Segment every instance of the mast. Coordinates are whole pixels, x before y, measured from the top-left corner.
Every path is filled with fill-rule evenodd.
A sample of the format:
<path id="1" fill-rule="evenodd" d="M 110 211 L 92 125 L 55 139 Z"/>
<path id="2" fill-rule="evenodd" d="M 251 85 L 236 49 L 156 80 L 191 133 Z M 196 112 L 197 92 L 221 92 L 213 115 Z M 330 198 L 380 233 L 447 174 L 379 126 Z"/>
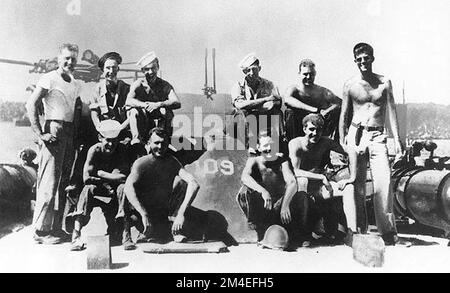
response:
<path id="1" fill-rule="evenodd" d="M 403 104 L 405 104 L 405 82 L 403 79 L 402 97 L 403 97 Z"/>
<path id="2" fill-rule="evenodd" d="M 215 48 L 213 48 L 212 51 L 213 67 L 213 91 L 216 92 L 216 83 L 215 66 Z"/>
<path id="3" fill-rule="evenodd" d="M 207 71 L 207 62 L 208 52 L 206 48 L 205 50 L 205 90 L 208 86 L 208 82 Z"/>

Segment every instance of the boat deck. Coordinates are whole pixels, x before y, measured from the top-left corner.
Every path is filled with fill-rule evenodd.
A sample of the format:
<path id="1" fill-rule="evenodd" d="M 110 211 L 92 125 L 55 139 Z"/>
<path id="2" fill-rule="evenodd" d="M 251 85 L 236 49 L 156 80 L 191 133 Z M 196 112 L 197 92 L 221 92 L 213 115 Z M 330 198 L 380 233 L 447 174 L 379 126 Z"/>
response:
<path id="1" fill-rule="evenodd" d="M 410 234 L 398 234 L 414 243 L 411 247 L 398 246 L 392 247 L 386 247 L 384 267 L 378 268 L 370 268 L 362 265 L 353 260 L 351 247 L 345 246 L 301 248 L 294 252 L 285 252 L 259 248 L 254 244 L 245 244 L 229 247 L 229 252 L 222 253 L 184 254 L 149 254 L 143 252 L 142 246 L 133 251 L 124 251 L 121 246 L 112 247 L 112 269 L 105 272 L 190 273 L 275 273 L 332 272 L 336 273 L 353 272 L 450 272 L 450 247 L 447 247 L 448 240 L 444 238 Z M 39 245 L 33 243 L 31 226 L 27 226 L 19 231 L 11 233 L 0 239 L 0 272 L 94 272 L 87 270 L 87 251 L 73 252 L 69 250 L 70 243 L 55 245 Z M 106 229 L 100 210 L 94 209 L 90 224 L 83 230 L 84 238 L 88 235 L 102 235 Z"/>

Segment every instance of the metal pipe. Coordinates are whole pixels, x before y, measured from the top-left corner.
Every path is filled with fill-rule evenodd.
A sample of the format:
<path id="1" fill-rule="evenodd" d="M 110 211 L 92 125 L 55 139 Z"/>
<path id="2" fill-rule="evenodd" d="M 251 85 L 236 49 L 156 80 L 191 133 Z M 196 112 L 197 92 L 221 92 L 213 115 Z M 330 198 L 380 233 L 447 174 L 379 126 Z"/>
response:
<path id="1" fill-rule="evenodd" d="M 207 60 L 208 54 L 208 50 L 206 47 L 205 52 L 205 90 L 208 86 L 208 82 L 207 71 Z"/>
<path id="2" fill-rule="evenodd" d="M 212 49 L 213 66 L 213 87 L 215 93 L 216 91 L 216 83 L 215 68 L 215 48 Z"/>

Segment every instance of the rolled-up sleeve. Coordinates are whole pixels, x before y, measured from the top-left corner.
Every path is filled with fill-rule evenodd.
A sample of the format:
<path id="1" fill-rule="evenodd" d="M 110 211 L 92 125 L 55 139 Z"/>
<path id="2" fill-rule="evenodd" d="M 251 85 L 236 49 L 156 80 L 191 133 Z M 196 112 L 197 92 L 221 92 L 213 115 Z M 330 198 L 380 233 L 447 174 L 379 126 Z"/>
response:
<path id="1" fill-rule="evenodd" d="M 51 88 L 51 78 L 50 74 L 44 74 L 39 80 L 36 86 L 48 90 L 52 89 Z"/>
<path id="2" fill-rule="evenodd" d="M 280 99 L 281 99 L 281 96 L 278 88 L 275 84 L 271 83 L 272 89 L 272 95 Z"/>
<path id="3" fill-rule="evenodd" d="M 91 97 L 88 102 L 88 106 L 90 110 L 95 110 L 100 108 L 99 102 L 100 98 L 100 91 L 99 87 L 95 87 L 94 91 Z"/>

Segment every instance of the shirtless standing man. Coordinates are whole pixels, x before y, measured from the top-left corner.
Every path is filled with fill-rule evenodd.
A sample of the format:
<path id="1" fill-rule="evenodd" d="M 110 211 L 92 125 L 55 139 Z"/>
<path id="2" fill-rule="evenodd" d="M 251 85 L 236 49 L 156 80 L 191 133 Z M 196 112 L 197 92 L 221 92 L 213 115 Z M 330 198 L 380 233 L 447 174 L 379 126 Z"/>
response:
<path id="1" fill-rule="evenodd" d="M 365 187 L 367 168 L 367 162 L 369 161 L 372 175 L 374 192 L 374 209 L 377 227 L 387 245 L 394 245 L 398 241 L 393 210 L 393 196 L 391 182 L 390 169 L 386 144 L 387 136 L 384 132 L 386 113 L 387 109 L 395 144 L 395 150 L 398 156 L 403 153 L 403 147 L 399 135 L 397 118 L 391 80 L 384 76 L 372 72 L 372 64 L 374 60 L 373 49 L 368 43 L 358 43 L 353 49 L 354 58 L 360 73 L 349 80 L 344 84 L 343 100 L 339 128 L 341 145 L 346 145 L 349 152 L 353 151 L 357 153 L 356 166 L 356 178 L 353 191 L 354 197 L 344 197 L 344 205 L 346 209 L 349 227 L 356 231 L 358 218 L 362 220 L 358 225 L 363 233 L 367 230 L 367 218 L 365 208 Z M 351 123 L 347 122 L 348 117 L 352 117 Z"/>
<path id="2" fill-rule="evenodd" d="M 338 125 L 341 100 L 329 90 L 327 88 L 314 84 L 316 73 L 314 62 L 308 59 L 303 59 L 299 65 L 299 75 L 302 82 L 298 85 L 294 85 L 288 88 L 285 95 L 285 103 L 287 107 L 285 111 L 285 120 L 286 134 L 288 141 L 296 137 L 304 135 L 302 123 L 303 118 L 307 115 L 313 113 L 321 114 L 325 119 L 325 123 L 323 131 L 323 136 L 331 136 L 337 131 Z"/>

